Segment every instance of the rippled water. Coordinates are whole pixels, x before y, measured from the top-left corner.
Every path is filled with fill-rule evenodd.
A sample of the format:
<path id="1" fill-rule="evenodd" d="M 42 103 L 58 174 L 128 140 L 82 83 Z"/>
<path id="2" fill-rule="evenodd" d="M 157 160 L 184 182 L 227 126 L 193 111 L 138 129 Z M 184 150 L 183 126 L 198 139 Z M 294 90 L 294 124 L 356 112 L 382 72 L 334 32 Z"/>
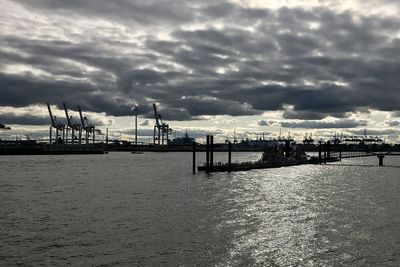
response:
<path id="1" fill-rule="evenodd" d="M 111 153 L 106 155 L 75 156 L 22 156 L 0 157 L 0 266 L 29 265 L 57 266 L 70 264 L 83 266 L 98 265 L 133 266 L 137 265 L 274 266 L 400 266 L 400 157 L 385 158 L 386 167 L 377 167 L 377 158 L 348 159 L 340 163 L 323 166 L 311 165 L 233 173 L 201 174 L 191 175 L 191 153 L 149 153 L 143 154 Z M 241 153 L 234 155 L 237 160 L 256 159 L 259 154 Z M 215 161 L 225 161 L 225 154 L 216 154 Z M 198 154 L 199 161 L 203 161 L 204 154 Z"/>

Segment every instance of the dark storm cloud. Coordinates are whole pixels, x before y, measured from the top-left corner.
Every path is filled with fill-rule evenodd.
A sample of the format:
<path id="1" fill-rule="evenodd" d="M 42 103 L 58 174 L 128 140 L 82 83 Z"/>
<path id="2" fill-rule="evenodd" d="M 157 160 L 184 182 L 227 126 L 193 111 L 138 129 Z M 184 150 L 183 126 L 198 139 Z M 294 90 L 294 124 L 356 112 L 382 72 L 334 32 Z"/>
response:
<path id="1" fill-rule="evenodd" d="M 45 105 L 46 101 L 56 105 L 61 109 L 63 100 L 67 103 L 69 108 L 76 111 L 79 104 L 84 111 L 102 112 L 107 111 L 107 114 L 116 115 L 125 115 L 129 112 L 131 108 L 128 102 L 120 97 L 115 97 L 112 93 L 102 92 L 98 92 L 94 87 L 89 84 L 85 83 L 69 81 L 65 82 L 46 80 L 40 80 L 27 75 L 23 77 L 16 75 L 4 75 L 0 74 L 0 83 L 2 86 L 2 96 L 0 99 L 0 105 L 18 107 L 23 107 L 32 104 L 40 104 Z"/>
<path id="2" fill-rule="evenodd" d="M 100 112 L 117 116 L 132 115 L 130 96 L 139 104 L 139 113 L 152 118 L 151 103 L 158 102 L 164 118 L 168 120 L 185 120 L 198 119 L 205 115 L 229 115 L 234 116 L 259 114 L 267 110 L 282 110 L 285 119 L 316 120 L 331 116 L 344 119 L 353 113 L 370 108 L 387 111 L 399 111 L 400 95 L 398 91 L 400 62 L 397 56 L 400 51 L 400 41 L 396 36 L 400 23 L 398 19 L 373 16 L 356 17 L 349 12 L 339 13 L 331 9 L 321 8 L 306 10 L 299 8 L 282 8 L 276 11 L 246 8 L 224 1 L 216 3 L 212 1 L 131 1 L 127 0 L 107 1 L 88 0 L 82 1 L 21 0 L 16 2 L 34 14 L 47 16 L 54 19 L 61 18 L 72 23 L 75 19 L 100 20 L 124 27 L 124 32 L 117 32 L 111 37 L 102 35 L 103 26 L 92 26 L 91 30 L 84 33 L 75 33 L 79 26 L 56 25 L 49 28 L 33 27 L 32 34 L 26 35 L 15 33 L 2 34 L 0 41 L 0 81 L 2 96 L 0 104 L 15 107 L 22 107 L 32 104 L 44 104 L 48 101 L 59 106 L 64 100 L 74 109 L 78 104 L 87 111 Z M 308 128 L 339 128 L 364 126 L 348 120 L 346 124 L 309 123 Z M 12 73 L 3 70 L 18 65 L 30 66 L 32 71 Z M 291 127 L 303 128 L 307 123 L 290 123 Z M 130 40 L 126 38 L 140 31 L 140 37 Z M 193 23 L 205 23 L 207 26 L 192 28 Z M 37 33 L 47 30 L 47 35 Z M 160 37 L 160 32 L 170 38 Z M 5 24 L 12 29 L 13 23 Z"/>
<path id="3" fill-rule="evenodd" d="M 60 0 L 19 0 L 18 2 L 28 7 L 44 13 L 57 13 L 62 15 L 71 16 L 91 17 L 104 18 L 115 21 L 124 22 L 135 22 L 141 24 L 167 23 L 169 24 L 187 22 L 193 20 L 193 14 L 197 9 L 181 0 L 168 1 L 162 0 L 132 1 L 128 0 L 115 0 L 111 1 L 103 0 L 72 0 L 68 1 Z"/>
<path id="4" fill-rule="evenodd" d="M 310 111 L 300 111 L 298 112 L 294 111 L 290 111 L 286 110 L 283 114 L 283 118 L 287 119 L 291 119 L 310 120 L 314 120 L 323 119 L 326 115 L 323 113 L 314 112 Z"/>
<path id="5" fill-rule="evenodd" d="M 46 117 L 35 116 L 31 114 L 23 114 L 17 115 L 13 113 L 9 112 L 7 113 L 1 113 L 0 116 L 0 122 L 7 124 L 11 124 L 30 125 L 48 125 L 50 122 L 50 118 Z"/>
<path id="6" fill-rule="evenodd" d="M 313 121 L 291 122 L 281 122 L 281 126 L 286 128 L 290 128 L 319 129 L 340 128 L 355 128 L 363 126 L 367 126 L 369 124 L 365 121 L 359 121 L 351 119 L 343 119 L 334 122 L 318 121 Z"/>

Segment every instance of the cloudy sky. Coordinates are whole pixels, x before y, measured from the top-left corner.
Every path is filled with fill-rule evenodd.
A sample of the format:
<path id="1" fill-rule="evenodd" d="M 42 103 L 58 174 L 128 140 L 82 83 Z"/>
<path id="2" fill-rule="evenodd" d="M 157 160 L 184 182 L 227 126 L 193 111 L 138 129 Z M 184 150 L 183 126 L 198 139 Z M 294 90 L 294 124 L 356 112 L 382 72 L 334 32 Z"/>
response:
<path id="1" fill-rule="evenodd" d="M 218 134 L 219 138 L 232 137 L 234 129 L 238 136 L 251 136 L 263 132 L 272 137 L 276 136 L 281 128 L 286 135 L 289 131 L 301 140 L 306 131 L 318 137 L 326 137 L 338 132 L 348 134 L 361 134 L 365 128 L 372 135 L 383 135 L 389 140 L 398 140 L 400 126 L 400 3 L 396 0 L 198 0 L 68 0 L 0 0 L 0 123 L 13 127 L 12 134 L 28 133 L 34 136 L 47 136 L 49 121 L 45 102 L 51 103 L 56 115 L 62 117 L 62 101 L 66 102 L 74 117 L 79 104 L 92 121 L 116 134 L 128 138 L 133 126 L 131 96 L 139 106 L 139 121 L 142 135 L 150 134 L 153 124 L 152 103 L 156 103 L 164 119 L 176 130 L 182 132 L 186 130 L 199 137 L 208 132 Z"/>

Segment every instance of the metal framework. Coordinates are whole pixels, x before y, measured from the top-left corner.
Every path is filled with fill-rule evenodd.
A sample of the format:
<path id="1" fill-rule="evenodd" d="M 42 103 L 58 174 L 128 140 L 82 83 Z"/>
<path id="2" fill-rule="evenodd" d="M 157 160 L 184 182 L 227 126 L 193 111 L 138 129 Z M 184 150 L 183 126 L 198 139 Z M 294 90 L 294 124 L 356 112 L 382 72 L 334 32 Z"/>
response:
<path id="1" fill-rule="evenodd" d="M 92 143 L 94 144 L 95 143 L 95 139 L 96 133 L 99 134 L 101 134 L 101 130 L 97 129 L 96 129 L 95 125 L 92 124 L 87 117 L 82 115 L 81 107 L 79 105 L 78 107 L 78 111 L 80 116 L 81 124 L 82 129 L 85 131 L 85 140 L 86 144 L 89 144 L 89 138 L 91 134 Z"/>
<path id="2" fill-rule="evenodd" d="M 62 123 L 57 120 L 56 116 L 53 116 L 49 103 L 47 103 L 48 110 L 51 121 L 51 125 L 49 131 L 49 141 L 51 144 L 53 140 L 52 138 L 53 128 L 56 132 L 56 134 L 55 143 L 59 144 L 60 143 L 64 143 L 65 137 L 65 132 L 66 126 Z M 61 135 L 60 136 L 60 131 L 63 134 Z"/>
<path id="3" fill-rule="evenodd" d="M 82 140 L 82 125 L 75 121 L 72 116 L 69 116 L 67 108 L 65 102 L 63 102 L 63 105 L 65 113 L 67 120 L 67 125 L 68 127 L 66 129 L 66 138 L 65 143 L 68 143 L 68 131 L 71 130 L 71 144 L 74 144 L 76 139 L 78 139 L 78 143 L 81 144 Z M 78 133 L 78 137 L 75 136 L 75 132 L 77 131 Z"/>
<path id="4" fill-rule="evenodd" d="M 167 144 L 169 139 L 169 134 L 172 133 L 172 128 L 169 128 L 169 125 L 164 122 L 163 122 L 161 114 L 158 113 L 157 110 L 156 104 L 153 104 L 153 108 L 155 117 L 156 124 L 154 125 L 153 140 L 153 144 L 164 145 L 165 139 Z"/>

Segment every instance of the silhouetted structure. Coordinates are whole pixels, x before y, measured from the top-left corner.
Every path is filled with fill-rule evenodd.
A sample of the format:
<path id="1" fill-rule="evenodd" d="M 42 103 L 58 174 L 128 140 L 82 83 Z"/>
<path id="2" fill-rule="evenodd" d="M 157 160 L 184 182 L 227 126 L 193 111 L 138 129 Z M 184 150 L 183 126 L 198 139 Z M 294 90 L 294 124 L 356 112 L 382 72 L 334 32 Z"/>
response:
<path id="1" fill-rule="evenodd" d="M 164 122 L 163 123 L 162 116 L 157 111 L 156 104 L 153 104 L 153 107 L 155 118 L 156 123 L 154 127 L 153 140 L 153 144 L 164 145 L 165 138 L 166 138 L 168 144 L 169 136 L 169 135 L 172 131 L 172 129 L 168 127 L 170 126 Z"/>
<path id="2" fill-rule="evenodd" d="M 64 124 L 57 120 L 56 116 L 53 116 L 49 103 L 47 103 L 48 110 L 51 121 L 51 124 L 49 134 L 49 140 L 50 144 L 52 143 L 53 139 L 52 140 L 53 133 L 53 129 L 56 131 L 55 142 L 59 144 L 59 143 L 63 143 L 65 138 L 65 130 L 66 126 Z M 62 135 L 59 134 L 62 133 Z"/>

